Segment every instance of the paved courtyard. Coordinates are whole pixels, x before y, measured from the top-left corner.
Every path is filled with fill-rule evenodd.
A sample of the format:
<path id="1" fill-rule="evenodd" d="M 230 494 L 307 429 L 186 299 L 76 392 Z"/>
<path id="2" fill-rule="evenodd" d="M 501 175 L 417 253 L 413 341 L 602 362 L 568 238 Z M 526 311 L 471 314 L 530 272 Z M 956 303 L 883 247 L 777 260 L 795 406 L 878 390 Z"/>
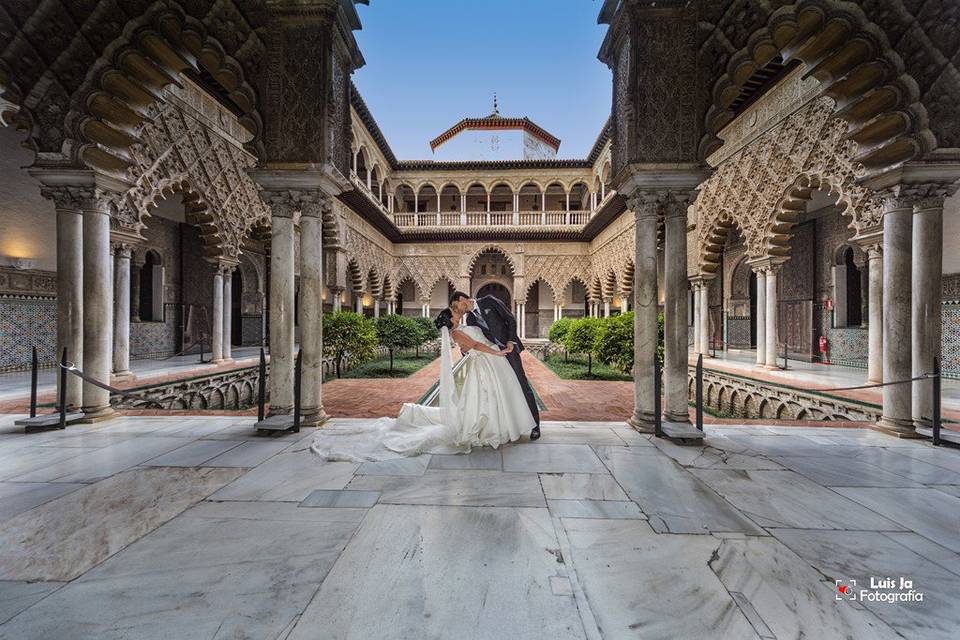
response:
<path id="1" fill-rule="evenodd" d="M 960 624 L 960 452 L 856 429 L 709 425 L 705 447 L 681 447 L 636 433 L 619 423 L 545 422 L 543 439 L 463 456 L 434 456 L 361 464 L 321 461 L 309 449 L 312 431 L 275 438 L 256 438 L 249 417 L 128 417 L 60 432 L 24 435 L 6 415 L 0 421 L 0 638 L 6 639 L 425 638 L 955 638 Z M 836 579 L 868 589 L 872 578 L 910 579 L 922 602 L 837 601 Z M 329 429 L 354 427 L 365 421 L 335 419 Z"/>

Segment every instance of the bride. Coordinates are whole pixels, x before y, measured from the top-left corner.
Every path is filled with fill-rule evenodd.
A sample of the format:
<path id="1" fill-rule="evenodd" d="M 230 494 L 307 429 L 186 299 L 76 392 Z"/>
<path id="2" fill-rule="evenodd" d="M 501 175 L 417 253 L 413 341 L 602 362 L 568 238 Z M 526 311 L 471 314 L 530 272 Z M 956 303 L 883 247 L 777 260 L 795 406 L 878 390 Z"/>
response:
<path id="1" fill-rule="evenodd" d="M 441 331 L 441 369 L 439 387 L 439 407 L 407 403 L 403 405 L 397 418 L 381 418 L 372 425 L 357 429 L 343 428 L 329 428 L 318 431 L 311 449 L 327 460 L 369 461 L 429 453 L 444 454 L 467 453 L 474 447 L 490 446 L 495 448 L 502 444 L 517 440 L 536 425 L 516 375 L 505 357 L 515 347 L 511 342 L 502 351 L 486 338 L 479 327 L 462 325 L 462 313 L 447 307 L 436 317 L 435 324 Z M 452 363 L 451 337 L 466 354 L 454 380 Z"/>

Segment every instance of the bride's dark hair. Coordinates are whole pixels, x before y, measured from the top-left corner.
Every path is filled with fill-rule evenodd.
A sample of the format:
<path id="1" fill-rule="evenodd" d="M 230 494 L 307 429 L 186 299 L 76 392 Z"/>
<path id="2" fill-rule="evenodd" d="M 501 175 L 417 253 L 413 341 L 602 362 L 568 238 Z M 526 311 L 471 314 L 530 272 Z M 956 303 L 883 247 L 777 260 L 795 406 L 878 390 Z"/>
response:
<path id="1" fill-rule="evenodd" d="M 435 326 L 439 329 L 445 327 L 452 330 L 453 326 L 452 315 L 452 311 L 448 308 L 444 308 L 438 315 L 435 320 Z"/>

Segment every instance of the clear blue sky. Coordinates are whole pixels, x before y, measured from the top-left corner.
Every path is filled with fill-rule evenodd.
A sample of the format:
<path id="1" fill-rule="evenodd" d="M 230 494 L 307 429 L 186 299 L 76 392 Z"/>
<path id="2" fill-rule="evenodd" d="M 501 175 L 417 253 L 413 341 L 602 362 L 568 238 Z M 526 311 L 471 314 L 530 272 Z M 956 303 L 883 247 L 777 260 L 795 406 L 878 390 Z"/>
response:
<path id="1" fill-rule="evenodd" d="M 558 158 L 585 157 L 609 114 L 611 101 L 611 72 L 596 57 L 607 26 L 595 24 L 601 0 L 370 0 L 370 6 L 356 5 L 364 28 L 355 34 L 367 64 L 354 74 L 355 83 L 399 159 L 431 159 L 428 141 L 464 117 L 484 117 L 492 111 L 493 92 L 497 93 L 502 116 L 527 117 L 561 139 Z"/>

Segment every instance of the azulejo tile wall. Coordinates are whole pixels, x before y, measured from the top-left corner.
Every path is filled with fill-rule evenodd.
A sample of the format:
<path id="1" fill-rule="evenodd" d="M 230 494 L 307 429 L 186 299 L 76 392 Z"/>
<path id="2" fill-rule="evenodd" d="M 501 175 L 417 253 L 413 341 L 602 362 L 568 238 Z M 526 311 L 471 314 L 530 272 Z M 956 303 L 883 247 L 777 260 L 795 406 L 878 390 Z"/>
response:
<path id="1" fill-rule="evenodd" d="M 32 346 L 37 346 L 40 366 L 52 366 L 56 361 L 56 318 L 57 308 L 55 299 L 46 297 L 8 296 L 0 295 L 0 371 L 25 369 L 30 367 Z"/>

